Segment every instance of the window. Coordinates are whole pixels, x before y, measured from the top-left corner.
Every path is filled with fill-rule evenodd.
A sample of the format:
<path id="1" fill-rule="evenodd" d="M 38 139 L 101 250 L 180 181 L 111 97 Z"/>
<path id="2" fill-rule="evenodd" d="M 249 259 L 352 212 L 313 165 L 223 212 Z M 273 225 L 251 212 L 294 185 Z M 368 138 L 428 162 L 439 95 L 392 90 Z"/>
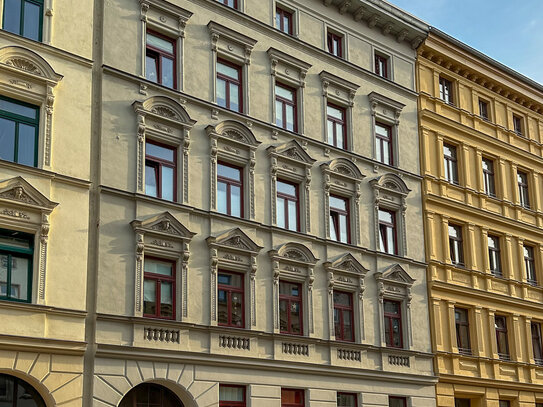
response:
<path id="1" fill-rule="evenodd" d="M 145 317 L 149 317 L 171 319 L 175 319 L 175 262 L 149 258 L 145 258 L 144 263 L 144 306 L 143 313 Z"/>
<path id="2" fill-rule="evenodd" d="M 464 265 L 463 246 L 462 231 L 462 227 L 455 225 L 448 225 L 449 241 L 449 246 L 451 262 L 452 264 L 462 266 Z"/>
<path id="3" fill-rule="evenodd" d="M 486 194 L 490 196 L 495 197 L 496 193 L 494 173 L 494 164 L 492 160 L 487 158 L 482 158 L 483 177 L 484 181 L 484 189 Z"/>
<path id="4" fill-rule="evenodd" d="M 378 213 L 379 225 L 380 247 L 380 251 L 391 254 L 397 254 L 397 245 L 396 222 L 396 214 L 391 211 L 379 208 Z"/>
<path id="5" fill-rule="evenodd" d="M 407 407 L 407 399 L 404 397 L 389 396 L 389 407 Z"/>
<path id="6" fill-rule="evenodd" d="M 293 35 L 293 13 L 287 11 L 279 7 L 276 7 L 275 22 L 275 27 L 286 34 Z"/>
<path id="7" fill-rule="evenodd" d="M 38 162 L 38 147 L 39 107 L 4 97 L 0 97 L 0 158 L 9 161 L 25 165 L 36 167 Z"/>
<path id="8" fill-rule="evenodd" d="M 304 390 L 300 389 L 281 389 L 281 407 L 305 407 L 304 398 Z"/>
<path id="9" fill-rule="evenodd" d="M 385 336 L 386 347 L 402 348 L 403 346 L 402 329 L 401 302 L 389 300 L 384 300 L 384 314 Z"/>
<path id="10" fill-rule="evenodd" d="M 389 58 L 382 55 L 376 53 L 375 56 L 375 73 L 380 76 L 385 78 L 389 78 L 389 70 L 388 66 L 389 62 Z"/>
<path id="11" fill-rule="evenodd" d="M 381 123 L 375 122 L 376 150 L 376 157 L 377 161 L 381 162 L 388 165 L 393 165 L 392 133 L 392 130 L 390 126 Z"/>
<path id="12" fill-rule="evenodd" d="M 454 399 L 455 403 L 455 407 L 471 407 L 471 401 L 470 399 L 460 398 L 456 398 Z"/>
<path id="13" fill-rule="evenodd" d="M 508 339 L 507 322 L 505 316 L 501 316 L 495 315 L 495 327 L 497 344 L 497 348 L 498 354 L 500 359 L 505 360 L 509 360 L 510 358 L 508 344 Z"/>
<path id="14" fill-rule="evenodd" d="M 357 399 L 357 395 L 353 393 L 344 393 L 338 392 L 337 395 L 337 407 L 356 407 L 358 406 Z"/>
<path id="15" fill-rule="evenodd" d="M 147 79 L 170 88 L 176 88 L 176 58 L 175 54 L 176 42 L 173 40 L 159 33 L 147 30 L 146 39 L 146 66 L 145 71 Z"/>
<path id="16" fill-rule="evenodd" d="M 243 215 L 243 169 L 224 163 L 219 162 L 217 165 L 217 210 L 222 213 L 233 216 L 242 217 Z"/>
<path id="17" fill-rule="evenodd" d="M 328 143 L 338 148 L 347 149 L 346 130 L 345 109 L 335 105 L 328 103 L 327 106 L 327 125 Z"/>
<path id="18" fill-rule="evenodd" d="M 216 82 L 217 94 L 216 96 L 218 105 L 237 112 L 242 112 L 243 108 L 242 93 L 242 77 L 241 68 L 225 60 L 218 59 L 216 64 L 217 74 L 217 84 Z"/>
<path id="19" fill-rule="evenodd" d="M 335 56 L 339 57 L 343 57 L 342 43 L 343 39 L 342 36 L 336 34 L 329 31 L 327 33 L 327 42 L 328 52 Z"/>
<path id="20" fill-rule="evenodd" d="M 499 400 L 499 407 L 510 407 L 510 401 L 508 400 Z"/>
<path id="21" fill-rule="evenodd" d="M 523 137 L 523 122 L 522 117 L 521 117 L 517 115 L 513 114 L 513 128 L 516 134 Z"/>
<path id="22" fill-rule="evenodd" d="M 3 29 L 8 31 L 36 41 L 41 41 L 42 39 L 43 13 L 43 0 L 4 0 L 3 25 Z"/>
<path id="23" fill-rule="evenodd" d="M 489 267 L 490 271 L 494 276 L 503 277 L 503 274 L 501 266 L 500 243 L 499 237 L 488 235 L 488 245 Z"/>
<path id="24" fill-rule="evenodd" d="M 439 79 L 439 85 L 440 99 L 447 103 L 452 104 L 454 103 L 453 98 L 452 82 L 451 81 L 441 77 Z"/>
<path id="25" fill-rule="evenodd" d="M 537 285 L 537 278 L 535 266 L 534 249 L 532 246 L 524 245 L 523 248 L 524 259 L 524 263 L 526 274 L 527 282 L 533 285 Z"/>
<path id="26" fill-rule="evenodd" d="M 170 201 L 176 200 L 176 149 L 148 141 L 146 141 L 145 146 L 146 150 L 145 169 L 145 195 L 161 198 Z"/>
<path id="27" fill-rule="evenodd" d="M 469 328 L 469 321 L 468 310 L 460 308 L 455 308 L 455 318 L 456 332 L 457 346 L 460 353 L 467 354 L 471 354 L 471 346 Z"/>
<path id="28" fill-rule="evenodd" d="M 287 130 L 297 132 L 297 93 L 296 89 L 277 83 L 276 82 L 275 88 L 276 120 L 276 125 Z"/>
<path id="29" fill-rule="evenodd" d="M 350 227 L 349 204 L 349 200 L 341 197 L 330 195 L 329 199 L 330 213 L 330 236 L 332 240 L 334 240 L 345 243 L 350 243 Z"/>
<path id="30" fill-rule="evenodd" d="M 299 335 L 303 335 L 302 322 L 302 295 L 301 284 L 284 281 L 280 281 L 279 286 L 279 306 L 280 328 L 280 332 L 290 334 Z"/>
<path id="31" fill-rule="evenodd" d="M 238 8 L 238 0 L 217 0 L 218 2 L 223 4 L 229 7 L 236 9 Z"/>
<path id="32" fill-rule="evenodd" d="M 526 173 L 517 170 L 517 178 L 519 198 L 519 204 L 525 208 L 530 208 L 530 203 L 528 185 L 528 177 Z"/>
<path id="33" fill-rule="evenodd" d="M 531 334 L 532 338 L 533 354 L 535 363 L 539 365 L 543 365 L 543 350 L 542 346 L 541 327 L 540 323 L 531 322 Z"/>
<path id="34" fill-rule="evenodd" d="M 444 144 L 443 148 L 444 150 L 444 159 L 445 179 L 449 182 L 455 184 L 459 184 L 458 170 L 457 155 L 457 150 L 455 146 L 448 144 Z"/>
<path id="35" fill-rule="evenodd" d="M 34 236 L 25 233 L 0 229 L 0 299 L 5 300 L 21 302 L 31 302 L 32 298 L 32 272 L 33 246 Z"/>
<path id="36" fill-rule="evenodd" d="M 294 231 L 299 231 L 299 216 L 298 214 L 299 210 L 298 185 L 277 179 L 276 189 L 277 187 L 277 226 Z"/>
<path id="37" fill-rule="evenodd" d="M 245 400 L 246 396 L 246 390 L 244 386 L 237 386 L 219 384 L 219 407 L 246 407 L 246 402 Z"/>
<path id="38" fill-rule="evenodd" d="M 479 114 L 481 118 L 488 121 L 490 119 L 489 114 L 489 104 L 488 102 L 481 99 L 479 99 Z"/>
<path id="39" fill-rule="evenodd" d="M 218 271 L 218 324 L 220 325 L 240 328 L 244 328 L 244 292 L 243 275 L 224 271 Z"/>
<path id="40" fill-rule="evenodd" d="M 16 377 L 4 374 L 0 374 L 0 398 L 2 407 L 46 407 L 46 404 L 38 392 L 28 383 Z"/>
<path id="41" fill-rule="evenodd" d="M 353 299 L 351 293 L 343 292 L 334 290 L 333 294 L 334 308 L 334 323 L 335 337 L 337 340 L 348 341 L 354 341 L 354 332 L 353 328 L 354 324 L 353 311 Z"/>
<path id="42" fill-rule="evenodd" d="M 118 407 L 179 407 L 183 405 L 177 396 L 170 390 L 163 386 L 151 383 L 142 383 L 135 387 L 127 393 L 121 401 Z"/>

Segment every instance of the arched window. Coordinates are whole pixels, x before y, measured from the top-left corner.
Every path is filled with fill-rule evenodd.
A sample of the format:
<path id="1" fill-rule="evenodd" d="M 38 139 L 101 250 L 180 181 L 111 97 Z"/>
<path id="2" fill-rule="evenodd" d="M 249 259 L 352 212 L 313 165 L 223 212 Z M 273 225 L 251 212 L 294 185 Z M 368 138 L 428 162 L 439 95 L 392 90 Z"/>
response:
<path id="1" fill-rule="evenodd" d="M 150 383 L 144 383 L 137 386 L 128 392 L 119 405 L 119 407 L 185 407 L 179 399 L 173 392 L 163 386 Z"/>
<path id="2" fill-rule="evenodd" d="M 46 406 L 44 401 L 37 391 L 28 383 L 16 377 L 4 374 L 0 374 L 0 405 L 4 407 L 44 407 Z"/>

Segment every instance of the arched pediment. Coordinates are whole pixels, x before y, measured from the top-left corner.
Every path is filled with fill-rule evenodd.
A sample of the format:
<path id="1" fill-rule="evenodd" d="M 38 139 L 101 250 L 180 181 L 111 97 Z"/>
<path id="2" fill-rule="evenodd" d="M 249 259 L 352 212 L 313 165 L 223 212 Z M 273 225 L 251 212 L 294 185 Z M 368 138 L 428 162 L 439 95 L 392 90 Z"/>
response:
<path id="1" fill-rule="evenodd" d="M 318 260 L 308 248 L 304 245 L 299 243 L 290 242 L 282 245 L 277 249 L 276 253 L 281 257 L 291 260 L 315 264 Z"/>
<path id="2" fill-rule="evenodd" d="M 186 124 L 192 127 L 196 122 L 190 118 L 190 116 L 182 105 L 173 99 L 165 96 L 154 96 L 147 99 L 143 102 L 135 102 L 134 107 L 135 109 L 142 108 L 143 110 L 165 118 Z"/>
<path id="3" fill-rule="evenodd" d="M 14 69 L 21 71 L 22 73 L 35 75 L 56 83 L 62 79 L 62 75 L 56 73 L 49 63 L 43 58 L 35 52 L 25 48 L 17 46 L 7 46 L 0 49 L 0 63 Z"/>
<path id="4" fill-rule="evenodd" d="M 239 228 L 235 228 L 224 232 L 216 236 L 212 236 L 206 239 L 209 245 L 227 246 L 236 249 L 253 252 L 258 252 L 263 248 L 258 245 L 246 234 Z"/>
<path id="5" fill-rule="evenodd" d="M 135 231 L 142 231 L 150 233 L 156 233 L 168 235 L 173 238 L 190 239 L 196 234 L 191 232 L 169 212 L 164 212 L 161 214 L 149 217 L 142 221 L 140 220 L 133 220 L 131 223 Z"/>
<path id="6" fill-rule="evenodd" d="M 241 123 L 233 120 L 227 120 L 220 123 L 215 126 L 208 126 L 206 129 L 209 135 L 212 131 L 213 132 L 227 138 L 240 143 L 246 144 L 250 146 L 257 146 L 262 143 L 258 141 L 252 132 L 248 127 Z"/>
<path id="7" fill-rule="evenodd" d="M 364 178 L 364 175 L 360 171 L 356 164 L 350 160 L 345 158 L 338 158 L 331 161 L 327 164 L 331 171 L 340 175 L 346 176 L 360 180 Z"/>
<path id="8" fill-rule="evenodd" d="M 370 182 L 372 186 L 381 188 L 404 195 L 406 195 L 411 191 L 400 177 L 395 174 L 388 173 L 374 179 Z"/>

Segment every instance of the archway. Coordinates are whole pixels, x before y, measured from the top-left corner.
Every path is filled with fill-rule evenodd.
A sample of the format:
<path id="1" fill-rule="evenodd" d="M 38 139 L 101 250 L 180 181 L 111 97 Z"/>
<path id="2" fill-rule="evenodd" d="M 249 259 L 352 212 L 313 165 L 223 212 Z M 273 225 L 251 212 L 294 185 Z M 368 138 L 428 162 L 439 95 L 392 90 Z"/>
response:
<path id="1" fill-rule="evenodd" d="M 17 377 L 5 374 L 0 374 L 0 406 L 5 407 L 47 407 L 43 399 L 36 389 L 35 389 L 27 382 Z"/>
<path id="2" fill-rule="evenodd" d="M 143 383 L 130 390 L 120 402 L 119 407 L 184 407 L 184 405 L 176 395 L 172 391 L 165 387 L 154 383 Z"/>

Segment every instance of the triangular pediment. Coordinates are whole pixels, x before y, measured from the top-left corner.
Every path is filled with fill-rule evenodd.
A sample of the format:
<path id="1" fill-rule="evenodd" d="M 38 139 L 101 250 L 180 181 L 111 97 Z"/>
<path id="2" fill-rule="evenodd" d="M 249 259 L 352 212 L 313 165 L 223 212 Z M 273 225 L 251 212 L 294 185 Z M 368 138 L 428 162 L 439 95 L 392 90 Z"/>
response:
<path id="1" fill-rule="evenodd" d="M 259 246 L 248 236 L 239 228 L 235 228 L 217 235 L 217 236 L 208 238 L 208 243 L 210 243 L 225 247 L 229 247 L 240 250 L 254 252 L 258 252 L 263 248 Z"/>
<path id="2" fill-rule="evenodd" d="M 49 212 L 55 208 L 58 204 L 50 200 L 27 181 L 23 178 L 19 176 L 11 179 L 0 182 L 0 200 L 11 201 L 16 204 L 34 207 L 47 210 Z"/>
<path id="3" fill-rule="evenodd" d="M 411 285 L 416 281 L 398 264 L 390 266 L 382 273 L 382 279 L 391 282 L 398 283 L 404 285 Z"/>
<path id="4" fill-rule="evenodd" d="M 190 239 L 196 234 L 191 232 L 182 224 L 169 212 L 164 212 L 164 213 L 147 218 L 141 221 L 137 220 L 132 221 L 131 224 L 135 230 L 139 230 L 152 233 L 166 234 L 173 237 Z"/>
<path id="5" fill-rule="evenodd" d="M 316 160 L 309 156 L 303 148 L 295 139 L 289 142 L 278 146 L 269 147 L 274 149 L 275 153 L 280 156 L 306 164 L 313 164 Z"/>
<path id="6" fill-rule="evenodd" d="M 327 267 L 338 271 L 342 271 L 364 275 L 369 271 L 351 254 L 347 252 L 347 254 L 342 255 L 337 258 L 333 261 L 327 264 Z"/>

